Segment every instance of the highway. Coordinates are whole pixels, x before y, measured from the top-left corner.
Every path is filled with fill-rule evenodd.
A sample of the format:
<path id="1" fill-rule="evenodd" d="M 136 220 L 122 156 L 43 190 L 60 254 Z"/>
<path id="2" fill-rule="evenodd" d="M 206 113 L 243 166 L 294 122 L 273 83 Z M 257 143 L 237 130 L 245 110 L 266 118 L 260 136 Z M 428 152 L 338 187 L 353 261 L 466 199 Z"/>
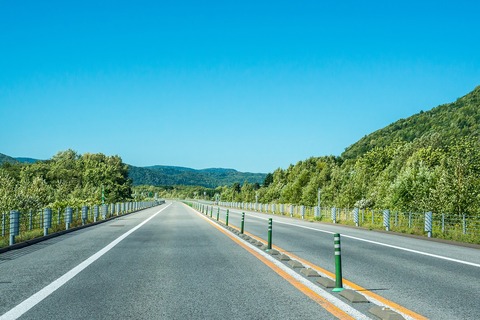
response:
<path id="1" fill-rule="evenodd" d="M 168 202 L 163 205 L 145 210 L 0 255 L 0 319 L 223 319 L 227 317 L 235 319 L 378 319 L 367 311 L 369 306 L 355 306 L 341 301 L 335 306 L 325 301 L 267 259 L 276 260 L 264 253 L 257 253 L 236 236 L 200 213 L 179 202 Z M 344 286 L 356 289 L 370 299 L 403 311 L 407 319 L 480 319 L 480 250 L 454 245 L 337 225 L 310 222 L 279 216 L 246 211 L 245 232 L 266 240 L 268 219 L 273 217 L 273 243 L 275 247 L 327 276 L 334 271 L 333 244 L 333 233 L 341 232 Z M 229 225 L 240 226 L 241 210 L 230 209 Z M 220 220 L 225 220 L 226 208 L 221 208 Z M 214 207 L 214 219 L 218 207 Z"/>
<path id="2" fill-rule="evenodd" d="M 478 249 L 415 238 L 324 223 L 314 223 L 277 215 L 269 215 L 236 209 L 230 209 L 229 219 L 230 225 L 240 226 L 241 212 L 246 212 L 245 231 L 263 239 L 267 239 L 267 219 L 273 217 L 273 244 L 286 251 L 301 258 L 314 265 L 324 269 L 328 272 L 334 272 L 333 243 L 333 233 L 341 233 L 343 278 L 367 290 L 363 293 L 372 292 L 422 316 L 432 319 L 480 319 L 480 250 Z M 225 220 L 226 209 L 222 208 L 220 215 L 221 219 Z"/>
<path id="3" fill-rule="evenodd" d="M 281 319 L 333 319 L 338 318 L 292 285 L 209 221 L 183 204 L 174 202 L 135 213 L 98 225 L 61 236 L 21 249 L 10 251 L 0 255 L 0 319 L 138 319 Z"/>

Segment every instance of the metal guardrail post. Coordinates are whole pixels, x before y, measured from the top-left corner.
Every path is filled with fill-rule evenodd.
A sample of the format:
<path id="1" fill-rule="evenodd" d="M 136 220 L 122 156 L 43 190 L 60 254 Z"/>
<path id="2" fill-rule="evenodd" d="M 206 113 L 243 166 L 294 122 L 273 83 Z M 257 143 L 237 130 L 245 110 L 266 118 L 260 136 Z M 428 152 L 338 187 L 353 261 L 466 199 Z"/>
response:
<path id="1" fill-rule="evenodd" d="M 94 218 L 94 222 L 96 222 L 99 216 L 99 209 L 98 205 L 94 205 L 93 212 Z"/>
<path id="2" fill-rule="evenodd" d="M 354 208 L 354 222 L 357 227 L 359 226 L 359 208 Z"/>
<path id="3" fill-rule="evenodd" d="M 32 210 L 29 210 L 29 226 L 28 230 L 31 231 L 33 228 L 33 215 Z"/>
<path id="4" fill-rule="evenodd" d="M 15 236 L 18 236 L 19 234 L 20 211 L 12 210 L 10 213 L 10 235 L 9 244 L 10 246 L 14 244 L 15 244 Z"/>
<path id="5" fill-rule="evenodd" d="M 332 207 L 334 208 L 331 208 L 331 218 L 333 223 L 336 223 L 337 218 L 336 215 L 336 211 L 337 213 L 336 207 Z"/>
<path id="6" fill-rule="evenodd" d="M 425 215 L 425 231 L 428 232 L 428 236 L 429 238 L 432 237 L 432 212 L 426 212 Z"/>
<path id="7" fill-rule="evenodd" d="M 108 208 L 106 204 L 102 204 L 102 219 L 105 220 L 106 220 L 107 216 L 107 214 Z"/>
<path id="8" fill-rule="evenodd" d="M 66 230 L 69 230 L 71 222 L 72 222 L 73 214 L 73 209 L 71 207 L 67 207 L 65 211 L 65 220 Z"/>
<path id="9" fill-rule="evenodd" d="M 343 286 L 342 277 L 341 253 L 341 249 L 340 234 L 336 233 L 338 234 L 334 234 L 334 243 L 335 265 L 335 288 L 331 291 L 336 292 L 340 292 L 344 290 Z"/>
<path id="10" fill-rule="evenodd" d="M 387 209 L 383 211 L 383 226 L 385 227 L 386 231 L 390 231 L 390 210 Z"/>
<path id="11" fill-rule="evenodd" d="M 442 213 L 442 223 L 441 221 L 442 225 L 441 224 L 442 235 L 445 231 L 445 215 L 446 214 Z"/>
<path id="12" fill-rule="evenodd" d="M 4 213 L 2 213 L 2 237 L 4 237 L 6 233 L 6 214 Z"/>
<path id="13" fill-rule="evenodd" d="M 88 208 L 87 206 L 83 206 L 81 212 L 82 210 L 82 225 L 85 225 L 88 219 Z"/>
<path id="14" fill-rule="evenodd" d="M 49 208 L 45 208 L 44 211 L 44 236 L 47 236 L 48 234 L 48 229 L 51 228 L 52 220 L 52 210 Z"/>

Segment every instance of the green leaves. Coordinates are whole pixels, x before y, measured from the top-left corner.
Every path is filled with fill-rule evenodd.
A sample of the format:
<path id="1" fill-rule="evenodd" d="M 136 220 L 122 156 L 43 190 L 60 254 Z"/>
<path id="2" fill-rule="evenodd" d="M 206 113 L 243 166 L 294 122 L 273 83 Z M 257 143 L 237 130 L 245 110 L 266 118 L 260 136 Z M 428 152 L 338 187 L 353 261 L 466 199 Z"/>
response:
<path id="1" fill-rule="evenodd" d="M 0 209 L 6 211 L 14 209 L 19 210 L 36 210 L 49 206 L 55 208 L 68 205 L 75 206 L 97 204 L 101 202 L 101 189 L 103 185 L 106 191 L 106 201 L 112 203 L 130 199 L 131 191 L 131 183 L 128 177 L 128 169 L 119 156 L 106 156 L 100 153 L 79 155 L 72 149 L 56 154 L 51 160 L 37 162 L 33 164 L 24 165 L 20 164 L 11 164 L 0 166 Z"/>
<path id="2" fill-rule="evenodd" d="M 302 161 L 279 173 L 275 172 L 273 177 L 287 176 L 282 181 L 281 197 L 277 197 L 274 201 L 286 201 L 309 204 L 315 203 L 314 185 L 319 185 L 322 189 L 322 204 L 349 207 L 357 205 L 370 206 L 380 209 L 387 207 L 396 210 L 421 211 L 430 210 L 460 214 L 478 214 L 480 210 L 480 87 L 476 87 L 474 91 L 453 103 L 442 105 L 433 109 L 396 122 L 361 139 L 353 145 L 347 148 L 341 158 L 337 158 L 326 168 L 320 164 L 326 158 L 317 158 L 317 166 L 322 168 L 320 172 L 311 168 Z M 305 183 L 303 169 L 308 171 L 309 181 Z M 326 179 L 319 179 L 325 172 L 329 173 Z M 281 179 L 274 179 L 273 185 L 278 184 Z M 297 197 L 302 192 L 302 198 Z"/>

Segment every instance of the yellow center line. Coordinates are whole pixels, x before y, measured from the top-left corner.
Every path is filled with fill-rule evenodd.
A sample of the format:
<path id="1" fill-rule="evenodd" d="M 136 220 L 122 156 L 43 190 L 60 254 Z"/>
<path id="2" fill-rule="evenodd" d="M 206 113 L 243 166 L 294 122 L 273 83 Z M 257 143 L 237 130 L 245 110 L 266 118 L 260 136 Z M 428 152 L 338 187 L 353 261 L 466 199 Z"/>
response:
<path id="1" fill-rule="evenodd" d="M 261 255 L 245 244 L 243 240 L 241 240 L 234 236 L 228 231 L 211 220 L 210 219 L 206 219 L 208 222 L 254 256 L 259 260 L 269 267 L 301 292 L 317 303 L 327 311 L 339 319 L 356 319 L 351 316 L 343 311 L 309 288 L 281 269 L 273 263 Z M 238 228 L 234 226 L 229 224 L 229 226 L 238 230 Z M 203 217 L 203 214 L 199 213 L 202 217 Z"/>

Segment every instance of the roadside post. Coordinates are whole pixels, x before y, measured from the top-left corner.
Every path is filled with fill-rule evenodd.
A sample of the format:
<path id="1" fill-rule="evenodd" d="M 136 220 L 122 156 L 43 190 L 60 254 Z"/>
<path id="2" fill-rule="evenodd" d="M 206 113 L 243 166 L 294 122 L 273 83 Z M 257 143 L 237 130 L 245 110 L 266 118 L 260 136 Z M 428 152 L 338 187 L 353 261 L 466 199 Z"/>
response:
<path id="1" fill-rule="evenodd" d="M 4 237 L 6 233 L 6 214 L 4 213 L 2 213 L 2 237 Z"/>
<path id="2" fill-rule="evenodd" d="M 45 208 L 44 211 L 44 236 L 47 236 L 48 234 L 48 229 L 51 228 L 52 218 L 52 210 L 49 208 Z"/>
<path id="3" fill-rule="evenodd" d="M 336 292 L 340 292 L 344 290 L 343 286 L 342 277 L 341 253 L 341 249 L 340 234 L 336 233 L 335 235 L 334 233 L 334 243 L 335 265 L 335 288 L 331 291 Z"/>
<path id="4" fill-rule="evenodd" d="M 245 233 L 244 232 L 245 215 L 245 214 L 246 213 L 242 212 L 241 225 L 240 235 L 241 234 Z"/>
<path id="5" fill-rule="evenodd" d="M 359 208 L 354 208 L 354 221 L 356 226 L 358 227 L 359 225 Z"/>
<path id="6" fill-rule="evenodd" d="M 15 244 L 15 236 L 18 236 L 19 234 L 19 224 L 20 212 L 15 210 L 11 210 L 13 211 L 10 211 L 10 235 L 9 244 L 10 246 L 14 244 Z"/>
<path id="7" fill-rule="evenodd" d="M 336 212 L 336 207 L 332 207 L 331 210 L 331 218 L 333 223 L 335 224 L 336 222 L 336 214 L 337 210 Z"/>
<path id="8" fill-rule="evenodd" d="M 107 211 L 108 209 L 106 204 L 102 204 L 102 219 L 105 220 L 106 220 L 107 216 Z"/>
<path id="9" fill-rule="evenodd" d="M 66 230 L 69 230 L 71 222 L 72 222 L 73 216 L 73 209 L 71 207 L 67 207 L 65 213 L 65 218 Z"/>
<path id="10" fill-rule="evenodd" d="M 386 231 L 390 231 L 390 210 L 387 209 L 383 211 L 383 226 L 385 227 Z"/>
<path id="11" fill-rule="evenodd" d="M 87 221 L 88 217 L 88 208 L 87 206 L 83 206 L 82 209 L 82 225 L 85 225 Z"/>
<path id="12" fill-rule="evenodd" d="M 272 218 L 269 218 L 268 227 L 268 240 L 267 251 L 271 250 L 272 248 L 272 225 L 273 221 Z"/>
<path id="13" fill-rule="evenodd" d="M 225 222 L 226 226 L 228 226 L 229 220 L 229 211 L 227 208 L 226 215 L 226 224 Z"/>
<path id="14" fill-rule="evenodd" d="M 94 210 L 94 222 L 97 222 L 97 220 L 99 216 L 99 209 L 98 205 L 94 205 L 93 212 Z"/>
<path id="15" fill-rule="evenodd" d="M 425 215 L 425 231 L 428 232 L 428 237 L 431 238 L 432 236 L 432 212 L 426 212 Z"/>

